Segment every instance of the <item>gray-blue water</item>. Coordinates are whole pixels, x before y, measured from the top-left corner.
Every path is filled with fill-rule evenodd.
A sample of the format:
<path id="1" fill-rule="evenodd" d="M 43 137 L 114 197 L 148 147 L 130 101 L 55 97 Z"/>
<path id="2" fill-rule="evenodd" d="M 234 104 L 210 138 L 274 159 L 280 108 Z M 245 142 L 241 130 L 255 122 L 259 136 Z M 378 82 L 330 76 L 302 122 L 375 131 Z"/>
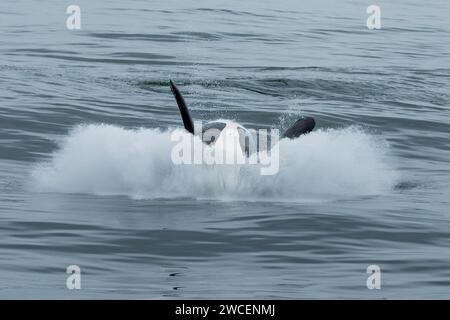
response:
<path id="1" fill-rule="evenodd" d="M 450 298 L 449 126 L 450 114 L 450 24 L 448 20 L 450 4 L 447 0 L 417 1 L 257 1 L 118 1 L 76 1 L 81 8 L 81 30 L 66 29 L 66 9 L 72 1 L 1 1 L 0 7 L 0 298 Z M 232 119 L 252 128 L 285 128 L 301 115 L 313 116 L 318 124 L 314 132 L 297 140 L 280 142 L 280 170 L 276 176 L 261 176 L 252 172 L 240 176 L 231 168 L 175 167 L 170 161 L 170 133 L 182 123 L 168 84 L 170 77 L 178 83 L 196 120 Z M 382 30 L 368 30 L 366 8 L 373 3 L 381 7 Z M 381 268 L 381 290 L 366 289 L 366 268 L 373 263 Z M 81 290 L 66 289 L 66 266 L 81 267 Z"/>

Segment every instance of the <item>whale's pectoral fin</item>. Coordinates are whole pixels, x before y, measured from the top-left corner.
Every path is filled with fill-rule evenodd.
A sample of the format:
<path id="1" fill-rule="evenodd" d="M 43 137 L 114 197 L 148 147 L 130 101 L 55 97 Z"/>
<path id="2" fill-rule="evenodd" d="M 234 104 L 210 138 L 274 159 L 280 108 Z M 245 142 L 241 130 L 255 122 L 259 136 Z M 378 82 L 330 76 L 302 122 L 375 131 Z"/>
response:
<path id="1" fill-rule="evenodd" d="M 284 138 L 288 138 L 293 139 L 298 137 L 301 135 L 306 134 L 312 131 L 315 126 L 315 120 L 311 117 L 305 117 L 298 120 L 289 128 L 286 131 L 282 136 Z"/>
<path id="2" fill-rule="evenodd" d="M 170 79 L 170 85 L 172 93 L 173 93 L 180 111 L 184 126 L 185 129 L 192 134 L 194 134 L 194 125 L 187 106 L 183 97 L 181 93 L 175 84 Z"/>

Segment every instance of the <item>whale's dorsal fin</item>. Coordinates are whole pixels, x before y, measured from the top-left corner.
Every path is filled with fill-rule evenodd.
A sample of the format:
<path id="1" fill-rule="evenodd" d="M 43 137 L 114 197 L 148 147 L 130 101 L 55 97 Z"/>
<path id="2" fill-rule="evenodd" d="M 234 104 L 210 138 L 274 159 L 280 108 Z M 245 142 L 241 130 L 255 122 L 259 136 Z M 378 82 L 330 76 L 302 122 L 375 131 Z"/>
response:
<path id="1" fill-rule="evenodd" d="M 172 93 L 173 93 L 180 111 L 180 112 L 183 122 L 185 129 L 192 134 L 194 134 L 194 125 L 187 106 L 183 97 L 181 93 L 177 87 L 173 82 L 174 81 L 170 80 L 170 85 Z"/>
<path id="2" fill-rule="evenodd" d="M 292 139 L 299 137 L 301 135 L 306 134 L 312 131 L 315 126 L 315 120 L 311 117 L 305 117 L 298 120 L 289 128 L 285 132 L 282 137 L 284 138 L 286 137 Z"/>

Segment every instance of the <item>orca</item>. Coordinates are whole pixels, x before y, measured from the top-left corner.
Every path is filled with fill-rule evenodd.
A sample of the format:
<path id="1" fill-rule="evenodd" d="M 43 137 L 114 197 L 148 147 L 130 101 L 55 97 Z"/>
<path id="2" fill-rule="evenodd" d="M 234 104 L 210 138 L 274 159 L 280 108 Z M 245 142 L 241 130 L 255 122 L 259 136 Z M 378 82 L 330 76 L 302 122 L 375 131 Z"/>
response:
<path id="1" fill-rule="evenodd" d="M 184 126 L 185 130 L 194 135 L 201 135 L 203 143 L 211 146 L 212 144 L 216 148 L 224 148 L 222 149 L 234 148 L 234 145 L 230 145 L 229 141 L 238 141 L 243 154 L 248 157 L 251 153 L 248 149 L 249 142 L 254 142 L 254 138 L 248 129 L 241 125 L 229 120 L 219 120 L 208 122 L 202 126 L 201 130 L 196 131 L 193 121 L 186 103 L 180 91 L 173 81 L 170 79 L 170 87 L 178 106 Z M 280 138 L 295 139 L 312 131 L 315 126 L 315 120 L 311 117 L 302 117 L 293 124 L 282 134 Z M 236 138 L 236 140 L 230 139 L 228 138 Z"/>

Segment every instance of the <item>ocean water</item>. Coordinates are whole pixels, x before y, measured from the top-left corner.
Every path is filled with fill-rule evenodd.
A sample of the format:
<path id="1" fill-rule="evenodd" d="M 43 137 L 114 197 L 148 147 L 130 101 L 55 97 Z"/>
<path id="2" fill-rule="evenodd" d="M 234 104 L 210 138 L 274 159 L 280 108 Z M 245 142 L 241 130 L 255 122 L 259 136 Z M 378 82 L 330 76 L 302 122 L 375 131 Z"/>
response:
<path id="1" fill-rule="evenodd" d="M 0 298 L 148 298 L 152 299 L 229 298 L 450 298 L 450 178 L 450 46 L 449 1 L 433 0 L 425 4 L 410 0 L 365 2 L 361 1 L 213 1 L 97 1 L 77 0 L 81 10 L 81 30 L 66 29 L 67 9 L 71 1 L 1 1 L 0 7 Z M 262 176 L 255 167 L 173 165 L 171 133 L 183 126 L 167 81 L 172 78 L 183 92 L 195 120 L 231 119 L 253 129 L 285 129 L 300 116 L 314 116 L 317 126 L 313 132 L 296 140 L 280 140 L 280 163 L 277 175 Z M 377 4 L 381 9 L 381 30 L 369 30 L 366 25 L 368 5 Z M 67 290 L 67 266 L 76 264 L 81 270 L 81 290 Z M 381 290 L 367 290 L 368 265 L 381 267 Z"/>

